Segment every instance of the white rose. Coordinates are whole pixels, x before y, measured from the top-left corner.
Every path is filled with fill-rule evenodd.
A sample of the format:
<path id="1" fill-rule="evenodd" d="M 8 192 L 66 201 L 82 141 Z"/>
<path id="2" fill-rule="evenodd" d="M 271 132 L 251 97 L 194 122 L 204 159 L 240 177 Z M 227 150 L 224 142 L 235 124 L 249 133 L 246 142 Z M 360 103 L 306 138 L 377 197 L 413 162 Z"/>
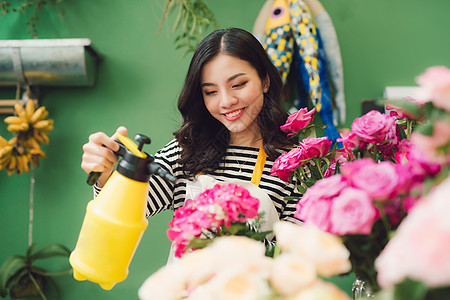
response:
<path id="1" fill-rule="evenodd" d="M 256 300 L 269 296 L 271 291 L 267 279 L 267 275 L 263 272 L 253 272 L 231 265 L 229 269 L 217 274 L 203 285 L 192 291 L 192 292 L 187 299 L 192 300 L 224 300 L 235 299 Z"/>
<path id="2" fill-rule="evenodd" d="M 277 291 L 281 294 L 287 296 L 296 294 L 301 290 L 313 284 L 317 279 L 316 269 L 313 263 L 301 256 L 296 255 L 285 251 L 275 258 L 270 276 L 270 281 Z"/>
<path id="3" fill-rule="evenodd" d="M 351 264 L 349 260 L 349 251 L 343 244 L 340 238 L 332 234 L 321 231 L 317 227 L 302 225 L 297 225 L 289 222 L 281 221 L 274 225 L 274 231 L 276 235 L 278 245 L 284 250 L 304 257 L 313 261 L 319 274 L 326 277 L 345 273 L 351 271 Z"/>
<path id="4" fill-rule="evenodd" d="M 146 279 L 138 291 L 138 295 L 140 300 L 150 300 L 154 299 L 165 300 L 181 299 L 185 294 L 185 274 L 182 272 L 178 272 L 177 264 L 171 264 L 163 267 L 154 273 Z"/>

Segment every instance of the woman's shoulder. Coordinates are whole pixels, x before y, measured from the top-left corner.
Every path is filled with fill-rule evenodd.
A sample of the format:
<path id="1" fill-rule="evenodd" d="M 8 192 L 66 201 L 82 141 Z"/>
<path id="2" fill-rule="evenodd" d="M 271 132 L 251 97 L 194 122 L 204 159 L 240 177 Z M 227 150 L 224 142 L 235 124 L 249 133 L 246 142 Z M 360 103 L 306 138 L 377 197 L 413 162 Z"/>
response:
<path id="1" fill-rule="evenodd" d="M 181 147 L 176 139 L 172 139 L 162 148 L 157 152 L 158 157 L 159 156 L 174 155 L 174 154 L 178 155 L 181 151 Z"/>

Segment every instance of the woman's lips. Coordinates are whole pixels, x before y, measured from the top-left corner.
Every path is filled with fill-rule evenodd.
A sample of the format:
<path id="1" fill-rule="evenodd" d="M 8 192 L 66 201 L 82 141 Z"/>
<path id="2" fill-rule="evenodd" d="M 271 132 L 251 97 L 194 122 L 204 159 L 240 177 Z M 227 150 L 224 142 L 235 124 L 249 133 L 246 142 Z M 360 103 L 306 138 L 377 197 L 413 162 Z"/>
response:
<path id="1" fill-rule="evenodd" d="M 245 109 L 246 108 L 242 108 L 240 109 L 234 110 L 230 112 L 223 114 L 224 118 L 229 121 L 233 121 L 239 119 L 243 113 Z"/>

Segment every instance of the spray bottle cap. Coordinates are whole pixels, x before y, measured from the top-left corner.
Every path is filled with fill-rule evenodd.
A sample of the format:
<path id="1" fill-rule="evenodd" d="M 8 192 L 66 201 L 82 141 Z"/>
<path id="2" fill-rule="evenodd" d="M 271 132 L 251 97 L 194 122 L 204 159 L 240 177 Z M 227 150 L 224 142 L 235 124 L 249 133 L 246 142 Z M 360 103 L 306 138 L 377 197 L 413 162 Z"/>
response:
<path id="1" fill-rule="evenodd" d="M 115 154 L 122 157 L 117 167 L 117 171 L 124 176 L 133 180 L 144 182 L 149 181 L 151 174 L 157 174 L 165 180 L 169 182 L 175 183 L 178 179 L 166 170 L 159 164 L 154 161 L 154 157 L 142 151 L 143 145 L 151 142 L 150 138 L 141 134 L 136 134 L 135 139 L 139 144 L 138 146 L 129 138 L 120 134 L 116 134 L 117 139 L 116 141 L 119 145 L 119 150 L 115 152 Z M 93 185 L 102 174 L 98 172 L 91 172 L 88 177 L 87 182 L 89 185 Z"/>
<path id="2" fill-rule="evenodd" d="M 122 157 L 117 166 L 117 171 L 124 176 L 130 179 L 143 182 L 147 182 L 149 179 L 151 174 L 147 168 L 148 160 L 149 156 L 145 153 L 141 151 L 144 144 L 150 144 L 150 139 L 146 136 L 139 134 L 135 135 L 135 140 L 140 143 L 138 147 L 132 140 L 127 137 L 120 134 L 116 134 L 120 147 L 125 149 L 124 153 L 119 153 Z"/>

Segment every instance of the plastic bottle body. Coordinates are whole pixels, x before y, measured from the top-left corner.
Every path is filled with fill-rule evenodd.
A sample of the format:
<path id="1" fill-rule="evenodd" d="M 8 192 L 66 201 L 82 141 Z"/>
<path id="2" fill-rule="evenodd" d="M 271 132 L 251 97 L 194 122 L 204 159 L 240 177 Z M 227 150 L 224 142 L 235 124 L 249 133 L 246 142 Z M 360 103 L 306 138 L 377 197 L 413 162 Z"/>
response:
<path id="1" fill-rule="evenodd" d="M 72 253 L 69 260 L 74 272 L 74 278 L 78 280 L 89 280 L 100 284 L 103 289 L 109 290 L 117 283 L 127 278 L 129 265 L 145 230 L 148 224 L 145 214 L 147 193 L 148 193 L 148 182 L 141 182 L 129 179 L 115 171 L 102 190 L 96 198 L 88 203 L 86 213 L 76 247 Z"/>

